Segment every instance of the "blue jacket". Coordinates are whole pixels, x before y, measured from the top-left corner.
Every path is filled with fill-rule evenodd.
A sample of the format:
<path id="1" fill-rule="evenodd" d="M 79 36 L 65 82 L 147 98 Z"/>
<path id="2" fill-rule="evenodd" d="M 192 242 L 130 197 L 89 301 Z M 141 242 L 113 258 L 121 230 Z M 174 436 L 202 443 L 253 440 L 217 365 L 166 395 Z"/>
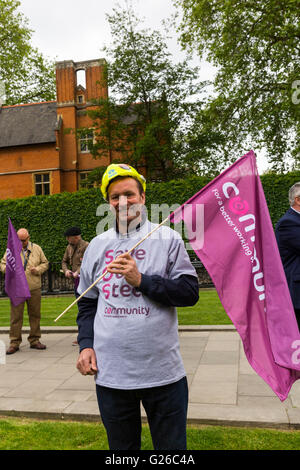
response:
<path id="1" fill-rule="evenodd" d="M 300 213 L 296 212 L 291 207 L 278 222 L 275 229 L 275 232 L 280 254 L 287 280 L 288 285 L 293 303 L 294 309 L 300 309 Z"/>

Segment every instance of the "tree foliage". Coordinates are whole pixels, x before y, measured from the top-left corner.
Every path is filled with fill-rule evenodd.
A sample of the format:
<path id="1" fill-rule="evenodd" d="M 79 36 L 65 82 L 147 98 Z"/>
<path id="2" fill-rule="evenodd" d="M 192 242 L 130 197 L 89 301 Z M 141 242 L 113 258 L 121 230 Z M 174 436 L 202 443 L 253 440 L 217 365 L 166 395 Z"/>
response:
<path id="1" fill-rule="evenodd" d="M 55 99 L 55 78 L 54 65 L 49 60 L 45 59 L 39 51 L 31 45 L 31 38 L 32 32 L 28 25 L 28 21 L 18 9 L 20 5 L 19 0 L 0 0 L 0 80 L 2 87 L 5 92 L 5 100 L 6 104 L 14 104 Z"/>
<path id="2" fill-rule="evenodd" d="M 145 165 L 149 174 L 161 180 L 167 180 L 182 173 L 182 169 L 189 170 L 185 162 L 189 149 L 186 138 L 187 133 L 192 124 L 195 106 L 200 107 L 199 100 L 196 105 L 191 99 L 206 85 L 199 81 L 197 68 L 190 66 L 188 59 L 175 64 L 168 49 L 166 37 L 159 32 L 143 28 L 142 21 L 136 17 L 131 7 L 124 10 L 119 7 L 114 9 L 112 14 L 107 16 L 111 28 L 112 44 L 104 48 L 107 61 L 107 76 L 110 98 L 98 102 L 98 110 L 89 113 L 93 120 L 97 143 L 91 145 L 91 151 L 95 158 L 105 155 L 110 157 L 124 155 L 129 163 L 136 166 Z"/>
<path id="3" fill-rule="evenodd" d="M 272 166 L 278 170 L 286 169 L 288 156 L 294 161 L 294 168 L 300 163 L 300 131 L 299 127 L 300 107 L 300 0 L 294 0 L 173 0 L 182 14 L 180 27 L 181 41 L 185 48 L 196 50 L 201 58 L 206 58 L 217 67 L 215 82 L 215 96 L 210 99 L 205 115 L 206 125 L 227 138 L 224 153 L 246 150 L 250 147 L 265 148 Z M 200 122 L 204 119 L 203 114 L 199 113 Z"/>

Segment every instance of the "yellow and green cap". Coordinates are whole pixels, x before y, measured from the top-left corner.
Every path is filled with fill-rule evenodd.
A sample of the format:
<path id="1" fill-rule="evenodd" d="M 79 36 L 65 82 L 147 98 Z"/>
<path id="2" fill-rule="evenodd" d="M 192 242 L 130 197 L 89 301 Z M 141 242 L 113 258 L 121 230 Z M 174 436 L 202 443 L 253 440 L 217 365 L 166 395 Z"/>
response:
<path id="1" fill-rule="evenodd" d="M 134 168 L 129 165 L 120 163 L 121 164 L 112 164 L 108 166 L 102 178 L 101 191 L 104 198 L 106 200 L 108 199 L 107 194 L 107 189 L 110 183 L 117 177 L 131 177 L 139 181 L 143 187 L 144 193 L 146 190 L 146 180 L 143 175 L 139 174 Z"/>

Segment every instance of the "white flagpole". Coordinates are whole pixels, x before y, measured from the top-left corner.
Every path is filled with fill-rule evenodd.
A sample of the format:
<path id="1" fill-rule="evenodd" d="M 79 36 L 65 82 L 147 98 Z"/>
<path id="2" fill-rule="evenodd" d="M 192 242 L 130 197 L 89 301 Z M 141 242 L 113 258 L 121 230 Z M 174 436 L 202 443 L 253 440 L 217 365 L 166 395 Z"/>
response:
<path id="1" fill-rule="evenodd" d="M 54 322 L 58 321 L 61 317 L 77 303 L 82 297 L 100 281 L 106 275 L 107 271 L 107 268 L 102 275 L 98 278 L 77 298 L 54 320 Z M 129 250 L 126 252 L 129 254 L 138 246 L 149 237 L 153 233 L 164 224 L 169 220 L 170 216 L 169 216 L 164 220 L 151 231 L 143 238 L 138 242 Z"/>

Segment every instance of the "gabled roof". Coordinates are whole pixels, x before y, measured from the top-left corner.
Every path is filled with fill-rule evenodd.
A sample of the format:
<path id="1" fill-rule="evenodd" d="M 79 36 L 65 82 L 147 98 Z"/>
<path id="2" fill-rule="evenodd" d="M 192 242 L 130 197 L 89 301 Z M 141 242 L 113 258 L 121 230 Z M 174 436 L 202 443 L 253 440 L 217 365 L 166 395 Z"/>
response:
<path id="1" fill-rule="evenodd" d="M 27 105 L 5 106 L 0 109 L 0 148 L 25 145 L 47 143 L 55 143 L 56 139 L 55 132 L 57 120 L 56 102 L 52 101 L 51 102 L 33 103 Z"/>

